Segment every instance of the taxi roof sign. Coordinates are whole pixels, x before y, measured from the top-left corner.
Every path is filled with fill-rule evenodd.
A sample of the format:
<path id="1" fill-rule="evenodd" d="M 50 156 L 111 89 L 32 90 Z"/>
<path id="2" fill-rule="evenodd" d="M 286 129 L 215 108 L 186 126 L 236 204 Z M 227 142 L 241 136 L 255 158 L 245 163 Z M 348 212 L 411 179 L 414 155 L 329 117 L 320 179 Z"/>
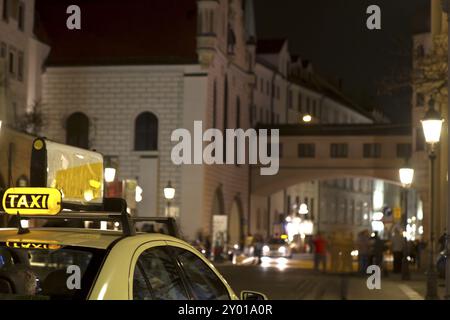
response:
<path id="1" fill-rule="evenodd" d="M 13 215 L 19 214 L 28 215 L 57 215 L 62 209 L 62 196 L 59 190 L 52 188 L 11 188 L 6 190 L 3 196 L 2 203 L 3 210 L 7 213 Z"/>

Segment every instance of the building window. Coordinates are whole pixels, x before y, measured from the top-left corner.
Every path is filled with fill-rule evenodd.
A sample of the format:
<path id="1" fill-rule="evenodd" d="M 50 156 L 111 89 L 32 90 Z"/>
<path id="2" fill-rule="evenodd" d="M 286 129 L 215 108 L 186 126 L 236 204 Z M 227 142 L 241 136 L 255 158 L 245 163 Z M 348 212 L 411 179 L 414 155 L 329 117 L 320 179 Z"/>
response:
<path id="1" fill-rule="evenodd" d="M 277 99 L 280 99 L 280 89 L 278 85 L 276 88 L 276 95 Z"/>
<path id="2" fill-rule="evenodd" d="M 3 20 L 8 21 L 9 19 L 9 1 L 11 0 L 3 0 L 3 10 L 2 14 Z"/>
<path id="3" fill-rule="evenodd" d="M 241 126 L 241 115 L 240 100 L 239 95 L 236 99 L 236 128 L 240 128 Z"/>
<path id="4" fill-rule="evenodd" d="M 423 107 L 424 105 L 424 95 L 421 93 L 416 93 L 416 106 L 419 107 Z"/>
<path id="5" fill-rule="evenodd" d="M 411 144 L 407 143 L 399 143 L 401 144 L 397 144 L 397 157 L 400 158 L 408 159 L 411 157 L 412 153 L 412 148 Z"/>
<path id="6" fill-rule="evenodd" d="M 366 158 L 380 158 L 381 156 L 381 144 L 377 143 L 368 143 L 363 145 L 363 157 Z"/>
<path id="7" fill-rule="evenodd" d="M 22 2 L 20 2 L 18 6 L 18 28 L 22 31 L 24 31 L 25 27 L 25 4 Z"/>
<path id="8" fill-rule="evenodd" d="M 335 158 L 344 158 L 348 157 L 348 144 L 344 143 L 332 143 L 330 146 L 330 157 Z"/>
<path id="9" fill-rule="evenodd" d="M 301 93 L 299 93 L 298 96 L 298 112 L 303 112 L 302 99 L 303 98 Z"/>
<path id="10" fill-rule="evenodd" d="M 7 56 L 7 47 L 6 43 L 2 42 L 1 41 L 0 53 L 0 57 L 2 58 L 6 58 Z"/>
<path id="11" fill-rule="evenodd" d="M 8 68 L 9 72 L 11 75 L 15 75 L 15 54 L 13 50 L 10 50 L 9 53 Z"/>
<path id="12" fill-rule="evenodd" d="M 416 151 L 424 151 L 425 149 L 425 140 L 424 133 L 422 128 L 416 128 Z"/>
<path id="13" fill-rule="evenodd" d="M 306 112 L 307 114 L 311 114 L 310 99 L 308 96 L 306 99 Z"/>
<path id="14" fill-rule="evenodd" d="M 268 80 L 266 83 L 266 91 L 267 95 L 270 95 L 270 84 Z"/>
<path id="15" fill-rule="evenodd" d="M 292 90 L 289 91 L 288 100 L 288 105 L 290 109 L 293 109 L 293 94 Z"/>
<path id="16" fill-rule="evenodd" d="M 23 52 L 19 52 L 18 59 L 18 70 L 17 75 L 18 73 L 18 79 L 19 81 L 23 81 L 24 69 L 24 56 Z"/>
<path id="17" fill-rule="evenodd" d="M 217 82 L 218 81 L 214 80 L 213 87 L 213 116 L 212 127 L 215 128 L 216 128 L 217 122 Z"/>
<path id="18" fill-rule="evenodd" d="M 136 117 L 135 124 L 135 132 L 134 149 L 137 151 L 154 151 L 158 150 L 158 119 L 153 113 L 149 112 L 143 112 Z"/>
<path id="19" fill-rule="evenodd" d="M 80 112 L 72 113 L 68 118 L 66 122 L 66 144 L 80 148 L 89 149 L 89 118 L 85 114 Z"/>
<path id="20" fill-rule="evenodd" d="M 301 158 L 314 158 L 315 156 L 315 144 L 311 144 L 298 144 L 298 157 Z"/>

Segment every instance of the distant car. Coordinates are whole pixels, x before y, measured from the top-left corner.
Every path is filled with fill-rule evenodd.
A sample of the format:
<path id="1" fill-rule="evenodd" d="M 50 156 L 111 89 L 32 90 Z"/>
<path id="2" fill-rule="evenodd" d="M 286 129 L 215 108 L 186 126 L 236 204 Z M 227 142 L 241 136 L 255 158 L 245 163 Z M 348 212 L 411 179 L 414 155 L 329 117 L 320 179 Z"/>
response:
<path id="1" fill-rule="evenodd" d="M 290 247 L 286 241 L 286 240 L 278 238 L 275 238 L 271 239 L 263 246 L 262 251 L 262 255 L 265 257 L 280 257 L 291 258 L 292 256 L 292 252 Z"/>

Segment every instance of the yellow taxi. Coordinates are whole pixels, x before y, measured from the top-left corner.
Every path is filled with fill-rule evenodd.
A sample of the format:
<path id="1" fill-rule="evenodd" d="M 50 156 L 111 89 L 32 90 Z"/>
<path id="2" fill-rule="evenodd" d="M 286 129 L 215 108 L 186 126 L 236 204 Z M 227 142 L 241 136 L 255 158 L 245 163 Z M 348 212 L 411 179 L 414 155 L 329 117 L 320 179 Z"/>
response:
<path id="1" fill-rule="evenodd" d="M 135 224 L 139 222 L 166 224 L 169 234 L 172 220 L 160 218 L 141 218 L 133 219 L 125 212 L 64 212 L 55 215 L 47 213 L 55 210 L 55 206 L 44 205 L 47 209 L 37 209 L 31 215 L 32 198 L 30 194 L 48 195 L 47 201 L 54 201 L 51 196 L 52 188 L 45 193 L 45 188 L 15 188 L 7 190 L 3 198 L 4 209 L 11 215 L 22 210 L 17 207 L 18 199 L 11 207 L 11 194 L 17 199 L 23 198 L 20 205 L 27 207 L 28 213 L 14 217 L 18 227 L 0 229 L 0 299 L 64 299 L 123 300 L 233 300 L 239 298 L 226 281 L 210 262 L 199 252 L 186 242 L 167 234 L 135 232 Z M 68 227 L 63 225 L 89 220 L 109 222 L 122 226 L 122 230 L 108 230 Z M 241 293 L 241 298 L 254 300 L 266 298 L 255 292 L 247 291 Z M 46 226 L 37 228 L 27 228 L 30 219 L 46 220 Z M 57 221 L 61 227 L 52 227 Z"/>
<path id="2" fill-rule="evenodd" d="M 189 244 L 177 238 L 176 226 L 172 218 L 132 218 L 128 211 L 125 199 L 105 199 L 96 189 L 102 189 L 101 183 L 91 183 L 103 179 L 92 175 L 97 171 L 100 175 L 103 170 L 98 170 L 98 163 L 77 163 L 73 166 L 66 159 L 86 159 L 93 156 L 81 150 L 75 150 L 79 157 L 73 157 L 73 150 L 50 154 L 49 150 L 56 145 L 41 139 L 33 147 L 36 152 L 33 173 L 37 177 L 32 182 L 35 186 L 37 179 L 45 182 L 43 187 L 11 188 L 3 192 L 0 213 L 8 215 L 10 222 L 9 228 L 0 229 L 0 299 L 69 299 L 116 300 L 234 300 L 239 298 L 214 266 L 199 252 Z M 87 192 L 75 193 L 84 182 L 74 180 L 83 175 L 90 181 L 85 186 L 95 189 L 84 200 L 77 203 L 77 197 L 81 197 Z M 138 232 L 138 225 L 144 223 L 162 225 L 161 233 L 148 233 Z M 248 300 L 266 299 L 264 295 L 250 291 L 241 292 L 240 298 Z M 44 169 L 40 172 L 36 165 L 41 158 L 44 162 Z M 62 169 L 55 164 L 57 158 L 66 161 Z M 88 226 L 94 223 L 94 229 Z M 72 187 L 77 182 L 78 188 Z M 48 154 L 39 154 L 44 151 Z"/>

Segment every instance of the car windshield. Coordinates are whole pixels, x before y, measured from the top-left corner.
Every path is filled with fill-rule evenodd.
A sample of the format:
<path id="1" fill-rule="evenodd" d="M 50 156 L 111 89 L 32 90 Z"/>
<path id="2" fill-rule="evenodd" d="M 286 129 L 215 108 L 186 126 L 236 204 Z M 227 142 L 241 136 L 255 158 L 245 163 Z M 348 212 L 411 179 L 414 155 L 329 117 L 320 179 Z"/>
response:
<path id="1" fill-rule="evenodd" d="M 69 246 L 49 249 L 35 249 L 13 248 L 5 246 L 0 246 L 0 299 L 41 299 L 48 300 L 61 299 L 65 300 L 76 299 L 86 299 L 105 255 L 105 250 Z"/>
<path id="2" fill-rule="evenodd" d="M 281 239 L 274 238 L 274 239 L 269 240 L 269 242 L 268 243 L 272 245 L 282 245 L 286 243 L 285 240 Z"/>

